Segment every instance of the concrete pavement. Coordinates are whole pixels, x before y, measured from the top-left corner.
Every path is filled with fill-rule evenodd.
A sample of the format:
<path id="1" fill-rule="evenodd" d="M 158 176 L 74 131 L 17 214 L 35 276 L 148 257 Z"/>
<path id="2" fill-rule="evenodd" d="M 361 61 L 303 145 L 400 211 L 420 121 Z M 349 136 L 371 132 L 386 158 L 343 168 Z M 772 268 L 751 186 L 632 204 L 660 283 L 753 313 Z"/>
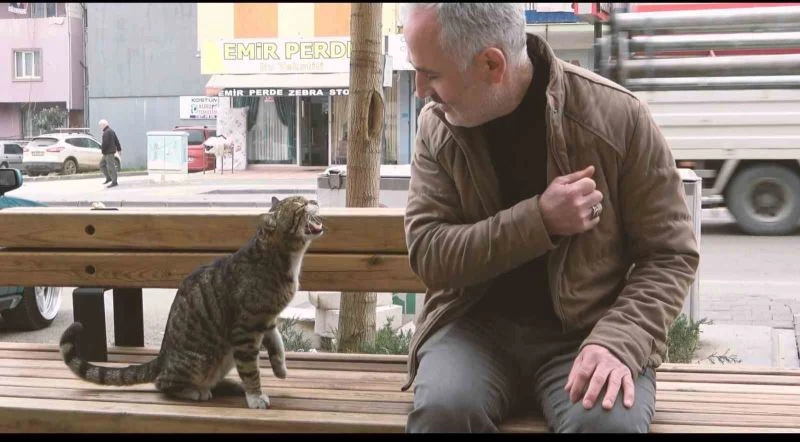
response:
<path id="1" fill-rule="evenodd" d="M 26 178 L 22 187 L 8 195 L 39 201 L 52 206 L 89 206 L 94 202 L 102 202 L 108 207 L 176 207 L 199 206 L 228 207 L 249 207 L 268 206 L 272 195 L 283 196 L 293 194 L 316 195 L 316 177 L 324 172 L 325 168 L 303 168 L 292 166 L 250 166 L 247 171 L 191 173 L 183 182 L 165 183 L 152 182 L 146 173 L 129 174 L 119 178 L 119 186 L 107 189 L 103 184 L 104 178 L 97 173 L 82 179 L 71 177 L 65 180 L 59 180 L 56 187 L 51 177 Z"/>

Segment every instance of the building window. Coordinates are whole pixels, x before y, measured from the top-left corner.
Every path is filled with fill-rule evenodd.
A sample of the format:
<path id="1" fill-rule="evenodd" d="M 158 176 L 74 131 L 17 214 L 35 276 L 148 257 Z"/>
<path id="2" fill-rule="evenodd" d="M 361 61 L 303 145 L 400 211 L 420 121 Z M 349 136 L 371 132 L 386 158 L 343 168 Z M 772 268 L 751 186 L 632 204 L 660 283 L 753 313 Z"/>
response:
<path id="1" fill-rule="evenodd" d="M 15 79 L 20 80 L 41 79 L 41 56 L 39 50 L 19 50 L 14 52 L 15 74 Z"/>
<path id="2" fill-rule="evenodd" d="M 31 15 L 32 13 L 32 18 L 38 18 L 57 17 L 57 3 L 29 3 L 32 8 Z"/>

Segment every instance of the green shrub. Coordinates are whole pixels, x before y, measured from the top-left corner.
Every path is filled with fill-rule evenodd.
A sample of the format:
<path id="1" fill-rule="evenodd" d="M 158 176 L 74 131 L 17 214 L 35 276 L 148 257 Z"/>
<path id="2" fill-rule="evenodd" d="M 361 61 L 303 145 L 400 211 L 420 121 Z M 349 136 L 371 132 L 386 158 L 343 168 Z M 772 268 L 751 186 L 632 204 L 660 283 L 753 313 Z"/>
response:
<path id="1" fill-rule="evenodd" d="M 377 330 L 375 340 L 373 344 L 363 344 L 358 353 L 375 354 L 384 354 L 407 355 L 412 334 L 410 331 L 397 333 L 391 328 L 392 318 L 387 318 L 387 322 L 381 329 Z M 320 351 L 328 352 L 337 352 L 338 330 L 333 330 L 334 338 L 322 338 Z"/>
<path id="2" fill-rule="evenodd" d="M 380 354 L 407 355 L 412 334 L 410 331 L 396 333 L 391 326 L 392 318 L 387 318 L 386 324 L 376 332 L 375 342 L 371 345 L 367 344 L 363 345 L 361 349 L 361 353 Z"/>
<path id="3" fill-rule="evenodd" d="M 666 362 L 681 363 L 687 363 L 691 362 L 698 347 L 700 331 L 700 325 L 712 323 L 704 317 L 696 322 L 692 321 L 683 314 L 678 316 L 668 332 Z"/>
<path id="4" fill-rule="evenodd" d="M 294 351 L 301 352 L 310 350 L 312 347 L 312 342 L 304 336 L 302 332 L 297 325 L 299 320 L 296 316 L 278 321 L 278 329 L 283 339 L 285 351 Z"/>

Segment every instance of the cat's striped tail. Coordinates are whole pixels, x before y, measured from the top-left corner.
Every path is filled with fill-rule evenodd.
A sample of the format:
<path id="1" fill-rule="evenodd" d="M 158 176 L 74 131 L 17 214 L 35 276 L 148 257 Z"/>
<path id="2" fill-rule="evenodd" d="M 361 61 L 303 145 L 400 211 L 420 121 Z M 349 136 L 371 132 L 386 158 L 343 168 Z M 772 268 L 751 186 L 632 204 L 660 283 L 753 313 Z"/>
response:
<path id="1" fill-rule="evenodd" d="M 122 386 L 153 382 L 160 371 L 160 355 L 147 363 L 120 368 L 105 367 L 94 365 L 77 356 L 77 342 L 83 329 L 82 323 L 74 322 L 63 333 L 60 340 L 60 350 L 63 360 L 73 373 L 83 379 L 97 384 Z"/>

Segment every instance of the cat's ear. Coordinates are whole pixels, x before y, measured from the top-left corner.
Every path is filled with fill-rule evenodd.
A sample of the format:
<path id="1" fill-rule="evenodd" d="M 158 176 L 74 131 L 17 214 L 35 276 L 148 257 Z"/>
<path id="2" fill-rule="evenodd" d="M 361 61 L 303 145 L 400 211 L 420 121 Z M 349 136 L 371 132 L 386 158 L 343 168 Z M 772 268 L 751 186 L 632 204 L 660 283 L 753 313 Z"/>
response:
<path id="1" fill-rule="evenodd" d="M 272 195 L 271 204 L 271 210 L 275 208 L 280 201 L 277 197 L 273 196 Z"/>
<path id="2" fill-rule="evenodd" d="M 262 214 L 259 218 L 259 231 L 263 233 L 275 231 L 277 227 L 277 221 L 273 212 Z"/>

